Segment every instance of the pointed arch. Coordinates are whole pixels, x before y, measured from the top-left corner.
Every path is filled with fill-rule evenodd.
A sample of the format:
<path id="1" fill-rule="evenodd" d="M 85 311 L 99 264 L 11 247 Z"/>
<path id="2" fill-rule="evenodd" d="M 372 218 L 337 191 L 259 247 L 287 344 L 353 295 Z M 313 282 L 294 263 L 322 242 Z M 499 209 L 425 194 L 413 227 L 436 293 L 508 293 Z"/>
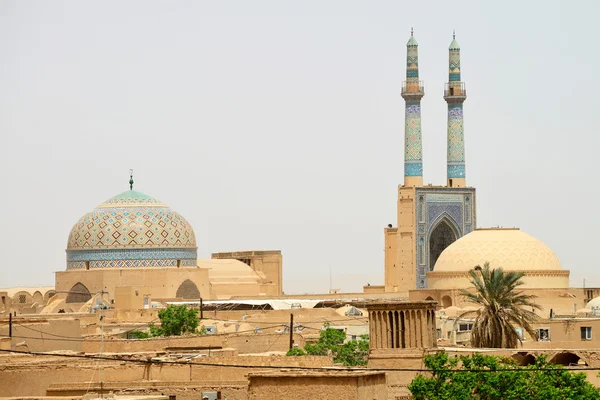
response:
<path id="1" fill-rule="evenodd" d="M 186 279 L 179 287 L 176 293 L 176 298 L 189 299 L 197 299 L 201 298 L 199 290 L 195 284 L 190 279 Z"/>
<path id="2" fill-rule="evenodd" d="M 428 233 L 427 243 L 427 247 L 429 271 L 433 271 L 436 262 L 443 250 L 459 238 L 461 230 L 456 222 L 448 213 L 445 212 L 437 217 Z"/>
<path id="3" fill-rule="evenodd" d="M 84 303 L 90 300 L 92 296 L 91 295 L 87 287 L 80 282 L 78 282 L 71 288 L 68 295 L 66 299 L 66 303 Z"/>
<path id="4" fill-rule="evenodd" d="M 38 290 L 34 292 L 32 298 L 33 296 L 33 302 L 36 303 L 40 304 L 44 301 L 42 293 Z"/>

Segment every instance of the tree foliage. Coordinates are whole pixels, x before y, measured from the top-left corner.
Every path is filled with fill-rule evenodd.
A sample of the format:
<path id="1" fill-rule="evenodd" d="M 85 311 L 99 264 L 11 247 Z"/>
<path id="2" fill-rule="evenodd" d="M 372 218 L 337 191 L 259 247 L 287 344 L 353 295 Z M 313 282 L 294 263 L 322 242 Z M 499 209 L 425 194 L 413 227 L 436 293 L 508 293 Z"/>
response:
<path id="1" fill-rule="evenodd" d="M 199 323 L 198 312 L 194 309 L 189 309 L 184 305 L 178 306 L 170 305 L 166 308 L 159 311 L 158 316 L 161 322 L 160 327 L 150 323 L 150 332 L 151 336 L 178 336 L 187 333 L 198 333 L 197 330 Z M 206 332 L 203 326 L 202 329 L 204 329 L 204 333 Z"/>
<path id="2" fill-rule="evenodd" d="M 475 354 L 470 356 L 450 357 L 445 351 L 424 357 L 425 366 L 433 371 L 429 376 L 417 375 L 408 387 L 415 400 L 468 400 L 472 399 L 485 400 L 545 400 L 549 399 L 600 400 L 600 391 L 587 381 L 585 373 L 572 373 L 561 366 L 547 363 L 545 356 L 539 356 L 533 364 L 521 368 L 514 360 L 487 355 Z"/>
<path id="3" fill-rule="evenodd" d="M 307 354 L 303 349 L 295 347 L 288 350 L 288 351 L 286 354 L 286 356 L 306 356 Z"/>
<path id="4" fill-rule="evenodd" d="M 369 348 L 369 340 L 368 335 L 361 335 L 360 340 L 344 342 L 346 338 L 345 332 L 327 326 L 325 330 L 321 330 L 319 340 L 313 344 L 309 343 L 305 345 L 304 350 L 298 349 L 291 349 L 286 355 L 308 355 L 323 356 L 332 355 L 335 363 L 341 363 L 346 366 L 353 366 L 366 365 Z"/>
<path id="5" fill-rule="evenodd" d="M 482 269 L 469 271 L 470 279 L 475 291 L 471 292 L 466 290 L 460 292 L 467 300 L 481 307 L 477 310 L 464 312 L 457 317 L 457 321 L 468 316 L 475 316 L 471 337 L 471 346 L 476 347 L 499 348 L 515 348 L 521 340 L 515 328 L 520 327 L 524 328 L 533 338 L 537 338 L 537 334 L 531 325 L 539 318 L 532 310 L 542 308 L 534 302 L 535 296 L 531 295 L 526 295 L 516 289 L 523 284 L 523 272 L 505 271 L 501 268 L 490 269 L 489 263 L 485 263 Z"/>

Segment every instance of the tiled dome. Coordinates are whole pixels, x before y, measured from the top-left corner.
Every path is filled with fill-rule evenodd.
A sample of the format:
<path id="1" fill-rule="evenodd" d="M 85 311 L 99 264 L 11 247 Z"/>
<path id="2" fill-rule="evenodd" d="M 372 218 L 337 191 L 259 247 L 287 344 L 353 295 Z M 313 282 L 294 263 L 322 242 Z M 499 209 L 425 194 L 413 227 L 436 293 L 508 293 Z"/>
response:
<path id="1" fill-rule="evenodd" d="M 512 229 L 494 228 L 490 229 L 478 229 L 464 236 L 453 243 L 442 252 L 434 267 L 433 272 L 451 272 L 468 271 L 479 265 L 483 266 L 485 262 L 489 262 L 491 268 L 501 267 L 505 270 L 519 270 L 534 271 L 562 270 L 561 264 L 553 251 L 542 242 L 516 228 Z"/>
<path id="2" fill-rule="evenodd" d="M 90 268 L 89 262 L 93 262 L 91 268 L 120 267 L 172 266 L 181 265 L 181 260 L 193 260 L 195 264 L 197 250 L 194 232 L 190 224 L 179 214 L 175 212 L 159 201 L 140 192 L 130 190 L 113 197 L 79 219 L 70 232 L 67 247 L 67 261 L 68 269 L 77 268 Z M 132 260 L 132 262 L 120 262 L 125 260 Z M 184 261 L 184 265 L 192 261 Z"/>

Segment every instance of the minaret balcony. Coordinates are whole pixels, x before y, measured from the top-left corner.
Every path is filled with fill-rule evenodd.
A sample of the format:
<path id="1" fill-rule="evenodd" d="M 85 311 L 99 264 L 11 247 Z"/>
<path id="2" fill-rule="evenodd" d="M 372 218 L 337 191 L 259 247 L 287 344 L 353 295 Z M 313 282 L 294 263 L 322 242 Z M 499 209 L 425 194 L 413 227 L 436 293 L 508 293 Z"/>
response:
<path id="1" fill-rule="evenodd" d="M 424 88 L 423 81 L 403 81 L 402 84 L 401 93 L 402 97 L 408 96 L 409 97 L 414 96 L 419 98 L 424 96 Z"/>
<path id="2" fill-rule="evenodd" d="M 445 84 L 444 95 L 444 99 L 451 99 L 462 100 L 466 99 L 467 94 L 465 84 L 464 82 L 450 82 Z"/>

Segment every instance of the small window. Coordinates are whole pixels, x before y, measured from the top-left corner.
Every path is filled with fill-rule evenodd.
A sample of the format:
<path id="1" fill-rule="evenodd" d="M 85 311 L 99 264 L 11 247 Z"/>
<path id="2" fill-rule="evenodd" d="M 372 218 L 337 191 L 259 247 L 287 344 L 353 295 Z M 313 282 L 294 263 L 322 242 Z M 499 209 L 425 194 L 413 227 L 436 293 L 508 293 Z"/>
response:
<path id="1" fill-rule="evenodd" d="M 351 339 L 352 341 L 356 341 L 357 340 L 357 336 L 355 335 L 351 335 Z"/>
<path id="2" fill-rule="evenodd" d="M 525 340 L 525 336 L 523 328 L 515 328 L 515 332 L 516 331 L 518 336 L 521 341 L 523 341 Z"/>
<path id="3" fill-rule="evenodd" d="M 550 332 L 549 328 L 539 328 L 538 330 L 537 328 L 538 340 L 539 341 L 550 341 Z"/>
<path id="4" fill-rule="evenodd" d="M 26 296 L 24 295 L 20 295 L 19 298 L 19 303 L 22 304 L 26 303 Z"/>
<path id="5" fill-rule="evenodd" d="M 473 324 L 471 323 L 462 323 L 458 325 L 460 326 L 459 327 L 458 331 L 462 332 L 467 331 L 471 331 L 473 327 Z"/>
<path id="6" fill-rule="evenodd" d="M 581 327 L 581 340 L 591 340 L 592 338 L 592 327 Z"/>

